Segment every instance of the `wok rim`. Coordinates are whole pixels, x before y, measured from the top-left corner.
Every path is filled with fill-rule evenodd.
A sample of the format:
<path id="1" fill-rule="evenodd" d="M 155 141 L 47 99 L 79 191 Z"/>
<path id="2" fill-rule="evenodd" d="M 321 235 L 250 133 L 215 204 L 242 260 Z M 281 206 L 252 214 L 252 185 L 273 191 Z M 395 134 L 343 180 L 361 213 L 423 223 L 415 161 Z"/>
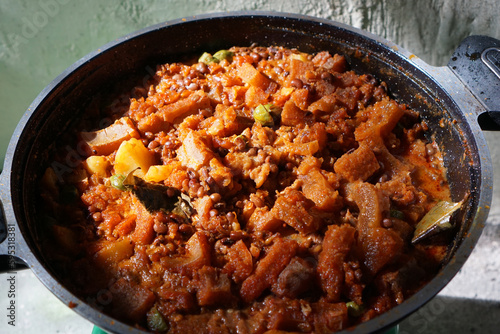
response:
<path id="1" fill-rule="evenodd" d="M 10 140 L 5 159 L 4 168 L 0 177 L 3 185 L 2 200 L 7 221 L 14 222 L 19 229 L 11 198 L 12 188 L 16 186 L 11 183 L 13 159 L 18 149 L 18 144 L 26 126 L 39 107 L 62 83 L 82 66 L 123 43 L 129 43 L 140 36 L 177 25 L 206 20 L 238 17 L 291 19 L 330 26 L 334 29 L 343 29 L 358 34 L 364 39 L 371 39 L 390 51 L 404 58 L 407 64 L 423 72 L 431 80 L 441 83 L 429 72 L 433 67 L 424 63 L 417 64 L 409 59 L 411 53 L 391 42 L 371 33 L 336 21 L 299 14 L 269 11 L 237 11 L 233 12 L 211 13 L 171 20 L 140 29 L 108 43 L 82 57 L 66 69 L 44 88 L 31 104 L 19 122 Z M 475 141 L 480 164 L 480 194 L 478 198 L 477 212 L 472 213 L 473 219 L 468 236 L 462 240 L 454 255 L 432 280 L 401 304 L 369 321 L 338 333 L 365 332 L 381 331 L 401 321 L 427 303 L 448 284 L 461 268 L 471 253 L 480 236 L 485 223 L 491 202 L 492 190 L 487 184 L 487 180 L 492 180 L 491 160 L 484 137 L 475 119 L 468 118 L 467 126 L 471 128 L 472 136 Z M 30 268 L 41 282 L 59 299 L 80 315 L 97 326 L 111 332 L 135 332 L 149 333 L 119 321 L 92 307 L 76 296 L 61 284 L 44 265 L 43 258 L 39 258 L 28 244 L 23 233 L 17 234 L 19 256 L 27 262 Z M 451 100 L 456 101 L 445 88 L 441 87 Z M 465 113 L 460 106 L 460 112 Z"/>

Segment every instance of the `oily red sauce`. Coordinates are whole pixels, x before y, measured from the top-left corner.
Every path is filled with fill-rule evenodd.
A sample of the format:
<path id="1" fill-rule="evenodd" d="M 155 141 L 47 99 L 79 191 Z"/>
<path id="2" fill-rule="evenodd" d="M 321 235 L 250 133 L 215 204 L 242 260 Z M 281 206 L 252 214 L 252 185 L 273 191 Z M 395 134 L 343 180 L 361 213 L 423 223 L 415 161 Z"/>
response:
<path id="1" fill-rule="evenodd" d="M 426 140 L 419 114 L 389 97 L 385 83 L 377 81 L 372 75 L 350 72 L 343 56 L 321 52 L 311 55 L 279 47 L 234 47 L 215 60 L 206 54 L 201 62 L 158 65 L 154 78 L 109 104 L 98 100 L 90 106 L 71 142 L 87 149 L 80 165 L 58 178 L 59 172 L 49 167 L 42 180 L 45 216 L 49 217 L 47 255 L 66 284 L 91 305 L 127 323 L 156 332 L 181 333 L 264 333 L 270 331 L 330 333 L 367 321 L 403 302 L 435 274 L 446 244 L 412 245 L 411 240 L 416 224 L 437 201 L 450 199 L 442 159 L 436 144 Z M 63 143 L 56 159 L 63 161 L 67 143 Z M 98 125 L 102 119 L 112 120 L 102 129 Z"/>

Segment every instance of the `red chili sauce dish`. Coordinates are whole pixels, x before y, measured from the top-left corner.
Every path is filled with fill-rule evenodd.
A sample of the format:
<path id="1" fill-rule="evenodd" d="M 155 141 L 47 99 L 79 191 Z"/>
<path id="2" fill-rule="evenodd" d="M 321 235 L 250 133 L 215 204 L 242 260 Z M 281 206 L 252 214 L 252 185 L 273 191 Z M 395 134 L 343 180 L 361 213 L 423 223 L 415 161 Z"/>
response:
<path id="1" fill-rule="evenodd" d="M 49 165 L 41 181 L 46 239 L 46 253 L 65 286 L 97 309 L 131 325 L 159 333 L 332 333 L 369 320 L 403 302 L 437 273 L 449 242 L 441 235 L 415 240 L 415 229 L 434 207 L 449 204 L 450 196 L 441 154 L 436 144 L 425 136 L 427 128 L 417 112 L 391 98 L 386 85 L 370 75 L 351 72 L 344 56 L 325 52 L 309 54 L 286 48 L 253 46 L 204 53 L 195 61 L 158 65 L 155 75 L 132 89 L 96 96 L 65 141 L 55 150 L 54 161 L 64 161 L 68 145 L 86 151 L 78 166 L 62 174 Z"/>

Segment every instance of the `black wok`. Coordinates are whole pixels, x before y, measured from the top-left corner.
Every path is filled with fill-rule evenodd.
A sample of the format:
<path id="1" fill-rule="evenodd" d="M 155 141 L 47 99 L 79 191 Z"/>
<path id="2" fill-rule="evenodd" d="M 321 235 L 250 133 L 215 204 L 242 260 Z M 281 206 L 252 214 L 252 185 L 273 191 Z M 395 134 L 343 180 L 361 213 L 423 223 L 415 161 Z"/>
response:
<path id="1" fill-rule="evenodd" d="M 41 221 L 37 210 L 38 184 L 45 167 L 51 164 L 47 150 L 55 141 L 61 140 L 66 130 L 84 109 L 94 94 L 107 90 L 116 82 L 125 81 L 132 77 L 148 79 L 156 64 L 180 60 L 186 57 L 233 46 L 247 46 L 251 44 L 270 45 L 276 44 L 309 52 L 325 50 L 346 55 L 352 68 L 356 71 L 373 74 L 379 79 L 385 81 L 394 97 L 420 112 L 429 125 L 429 133 L 435 138 L 444 154 L 453 200 L 459 201 L 468 196 L 457 217 L 456 235 L 442 269 L 436 277 L 420 291 L 400 305 L 380 316 L 355 328 L 360 332 L 376 332 L 397 323 L 423 305 L 439 292 L 456 274 L 469 256 L 480 235 L 488 214 L 492 193 L 492 164 L 480 125 L 486 129 L 499 129 L 500 93 L 500 72 L 499 67 L 500 41 L 489 37 L 475 36 L 464 39 L 446 67 L 432 67 L 410 53 L 381 38 L 339 23 L 300 15 L 256 12 L 213 14 L 172 21 L 145 29 L 119 39 L 106 45 L 83 58 L 66 70 L 41 92 L 28 109 L 16 129 L 9 146 L 0 180 L 1 211 L 0 216 L 0 246 L 1 272 L 27 266 L 61 300 L 91 322 L 110 332 L 124 333 L 140 331 L 108 316 L 71 293 L 61 282 L 48 260 L 44 258 L 44 249 L 39 233 Z M 79 152 L 69 149 L 66 164 L 59 168 L 73 168 Z"/>

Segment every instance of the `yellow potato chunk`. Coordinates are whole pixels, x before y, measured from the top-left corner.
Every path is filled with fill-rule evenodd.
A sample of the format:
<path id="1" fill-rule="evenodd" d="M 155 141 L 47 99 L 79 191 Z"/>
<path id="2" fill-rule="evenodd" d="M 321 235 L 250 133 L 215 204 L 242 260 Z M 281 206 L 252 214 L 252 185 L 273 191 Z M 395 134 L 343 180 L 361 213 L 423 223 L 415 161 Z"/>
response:
<path id="1" fill-rule="evenodd" d="M 127 175 L 136 169 L 140 168 L 143 173 L 147 173 L 149 167 L 155 163 L 155 157 L 144 145 L 139 139 L 132 138 L 123 142 L 118 149 L 115 157 L 114 168 L 116 174 Z"/>
<path id="2" fill-rule="evenodd" d="M 147 172 L 144 177 L 144 180 L 148 182 L 160 182 L 166 180 L 178 166 L 176 165 L 152 165 L 154 166 L 150 166 Z"/>
<path id="3" fill-rule="evenodd" d="M 103 178 L 108 176 L 108 172 L 109 168 L 111 165 L 109 161 L 106 157 L 100 156 L 89 156 L 85 161 L 84 166 L 87 171 L 91 174 L 96 174 Z"/>
<path id="4" fill-rule="evenodd" d="M 123 260 L 133 255 L 134 249 L 134 245 L 132 241 L 128 239 L 123 239 L 118 241 L 109 243 L 101 249 L 95 254 L 95 258 L 96 263 L 102 267 L 108 267 L 114 265 Z"/>
<path id="5" fill-rule="evenodd" d="M 201 138 L 199 134 L 194 131 L 189 131 L 186 137 L 184 138 L 182 146 L 177 150 L 177 154 L 178 158 L 184 166 L 197 170 L 203 166 L 208 164 L 211 159 L 213 158 L 214 154 Z"/>

